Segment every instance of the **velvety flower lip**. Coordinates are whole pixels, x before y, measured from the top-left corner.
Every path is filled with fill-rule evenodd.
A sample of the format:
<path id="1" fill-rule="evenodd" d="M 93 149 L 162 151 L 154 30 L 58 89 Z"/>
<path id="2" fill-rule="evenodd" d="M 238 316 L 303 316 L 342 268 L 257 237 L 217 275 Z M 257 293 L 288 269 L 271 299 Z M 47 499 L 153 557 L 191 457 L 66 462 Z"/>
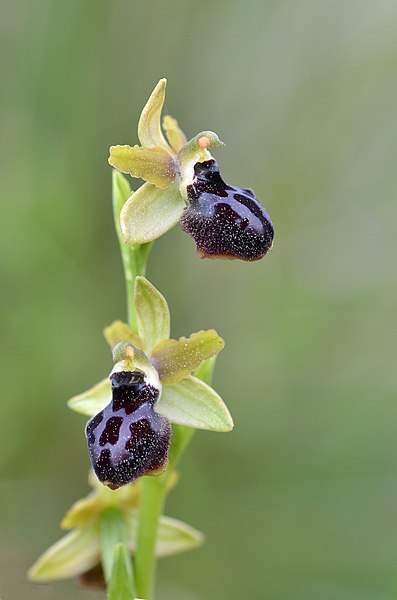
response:
<path id="1" fill-rule="evenodd" d="M 213 131 L 203 131 L 188 141 L 175 118 L 165 115 L 161 127 L 161 115 L 165 99 L 166 79 L 161 79 L 153 91 L 141 114 L 138 126 L 138 136 L 142 146 L 114 145 L 110 149 L 109 163 L 122 172 L 146 181 L 137 191 L 133 192 L 124 205 L 120 215 L 120 226 L 124 242 L 131 246 L 148 243 L 160 237 L 181 221 L 182 227 L 196 242 L 198 256 L 202 258 L 217 258 L 240 259 L 248 261 L 259 260 L 272 248 L 274 231 L 269 215 L 251 190 L 230 186 L 224 183 L 217 167 L 218 181 L 214 186 L 214 171 L 209 170 L 205 165 L 216 164 L 209 149 L 225 146 Z"/>
<path id="2" fill-rule="evenodd" d="M 131 482 L 144 475 L 159 474 L 167 468 L 171 429 L 168 419 L 156 412 L 154 406 L 159 397 L 161 389 L 150 384 L 141 370 L 125 370 L 111 373 L 112 401 L 87 423 L 86 432 L 89 453 L 92 466 L 99 480 L 112 489 L 116 489 Z"/>
<path id="3" fill-rule="evenodd" d="M 221 176 L 219 167 L 215 160 L 210 160 L 194 164 L 194 178 L 191 184 L 186 188 L 190 202 L 181 217 L 181 226 L 196 242 L 198 255 L 202 258 L 210 258 L 241 259 L 247 261 L 255 261 L 260 259 L 272 248 L 274 235 L 274 228 L 268 213 L 256 198 L 252 190 L 244 189 L 226 184 Z"/>

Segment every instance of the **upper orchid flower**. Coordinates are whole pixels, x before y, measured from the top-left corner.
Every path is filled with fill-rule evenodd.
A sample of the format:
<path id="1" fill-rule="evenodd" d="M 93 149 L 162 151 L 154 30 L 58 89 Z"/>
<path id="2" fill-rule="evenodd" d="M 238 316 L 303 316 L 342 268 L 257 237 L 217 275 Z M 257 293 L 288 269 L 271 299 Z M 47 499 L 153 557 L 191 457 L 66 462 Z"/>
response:
<path id="1" fill-rule="evenodd" d="M 138 136 L 142 146 L 111 146 L 109 163 L 122 172 L 143 179 L 147 182 L 131 195 L 120 213 L 120 227 L 124 242 L 132 246 L 151 242 L 165 233 L 180 221 L 182 228 L 196 241 L 198 257 L 238 259 L 253 261 L 262 258 L 272 247 L 274 231 L 269 215 L 256 198 L 252 190 L 240 188 L 226 184 L 221 177 L 218 165 L 211 155 L 209 149 L 224 146 L 217 135 L 210 131 L 203 131 L 187 142 L 176 120 L 166 115 L 163 121 L 164 136 L 160 122 L 165 97 L 166 79 L 161 79 L 155 88 L 142 112 L 138 126 Z"/>

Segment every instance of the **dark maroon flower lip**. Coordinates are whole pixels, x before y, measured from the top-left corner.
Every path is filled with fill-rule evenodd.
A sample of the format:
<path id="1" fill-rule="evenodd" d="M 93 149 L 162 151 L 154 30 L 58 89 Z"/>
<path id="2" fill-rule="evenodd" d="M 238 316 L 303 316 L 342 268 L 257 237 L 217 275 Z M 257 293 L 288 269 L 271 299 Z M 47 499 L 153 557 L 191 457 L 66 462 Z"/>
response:
<path id="1" fill-rule="evenodd" d="M 194 177 L 192 182 L 187 188 L 189 204 L 184 211 L 180 220 L 182 228 L 193 238 L 196 243 L 198 257 L 215 258 L 238 259 L 249 261 L 260 260 L 272 247 L 274 236 L 274 228 L 270 217 L 265 209 L 257 199 L 252 190 L 232 186 L 224 182 L 221 176 L 219 167 L 216 160 L 212 159 L 194 164 Z"/>
<path id="2" fill-rule="evenodd" d="M 139 371 L 122 371 L 111 374 L 112 390 L 112 401 L 86 424 L 86 434 L 90 459 L 94 470 L 99 480 L 113 489 L 126 485 L 141 476 L 156 472 L 161 472 L 167 465 L 171 433 L 171 427 L 168 419 L 155 411 L 154 406 L 159 397 L 159 390 L 146 382 L 144 374 Z"/>

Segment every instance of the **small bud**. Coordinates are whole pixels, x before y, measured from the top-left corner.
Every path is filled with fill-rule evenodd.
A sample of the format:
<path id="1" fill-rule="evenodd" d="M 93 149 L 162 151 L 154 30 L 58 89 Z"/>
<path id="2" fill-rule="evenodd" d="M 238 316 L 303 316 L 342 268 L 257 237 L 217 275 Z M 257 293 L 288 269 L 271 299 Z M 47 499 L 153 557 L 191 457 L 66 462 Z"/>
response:
<path id="1" fill-rule="evenodd" d="M 111 374 L 112 400 L 107 406 L 87 423 L 86 432 L 89 453 L 92 465 L 99 480 L 112 489 L 116 489 L 144 475 L 157 474 L 163 471 L 167 465 L 171 431 L 168 419 L 155 412 L 153 407 L 159 396 L 159 389 L 148 383 L 145 374 L 140 371 L 118 371 Z"/>
<path id="2" fill-rule="evenodd" d="M 251 190 L 231 186 L 225 183 L 221 177 L 219 167 L 215 160 L 211 159 L 203 162 L 197 162 L 194 166 L 194 177 L 191 184 L 187 186 L 187 195 L 190 203 L 183 213 L 180 221 L 182 227 L 196 242 L 198 256 L 202 258 L 215 258 L 238 259 L 249 261 L 254 261 L 263 257 L 272 247 L 274 231 L 270 217 Z"/>

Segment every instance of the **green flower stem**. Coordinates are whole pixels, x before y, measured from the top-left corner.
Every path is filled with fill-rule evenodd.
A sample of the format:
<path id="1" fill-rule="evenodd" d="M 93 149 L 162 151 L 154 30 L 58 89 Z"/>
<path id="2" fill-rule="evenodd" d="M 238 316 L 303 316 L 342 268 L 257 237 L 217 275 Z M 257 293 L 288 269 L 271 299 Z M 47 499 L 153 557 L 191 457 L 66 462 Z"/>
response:
<path id="1" fill-rule="evenodd" d="M 152 600 L 156 568 L 155 550 L 156 544 L 158 521 L 163 511 L 166 497 L 168 479 L 175 468 L 188 444 L 195 433 L 194 429 L 181 426 L 173 425 L 172 443 L 169 453 L 169 465 L 165 473 L 156 477 L 143 477 L 142 482 L 142 488 L 139 513 L 136 554 L 135 559 L 135 571 L 136 587 L 138 596 L 147 600 Z M 204 362 L 194 375 L 207 383 L 211 383 L 215 359 L 213 358 Z"/>
<path id="2" fill-rule="evenodd" d="M 153 243 L 144 244 L 139 246 L 129 247 L 124 243 L 120 227 L 120 212 L 126 200 L 132 193 L 129 187 L 127 180 L 114 170 L 113 173 L 113 213 L 116 232 L 119 242 L 126 284 L 127 300 L 128 320 L 130 327 L 134 334 L 138 334 L 137 327 L 136 314 L 134 302 L 134 283 L 137 276 L 146 274 L 146 267 L 152 244 Z"/>

